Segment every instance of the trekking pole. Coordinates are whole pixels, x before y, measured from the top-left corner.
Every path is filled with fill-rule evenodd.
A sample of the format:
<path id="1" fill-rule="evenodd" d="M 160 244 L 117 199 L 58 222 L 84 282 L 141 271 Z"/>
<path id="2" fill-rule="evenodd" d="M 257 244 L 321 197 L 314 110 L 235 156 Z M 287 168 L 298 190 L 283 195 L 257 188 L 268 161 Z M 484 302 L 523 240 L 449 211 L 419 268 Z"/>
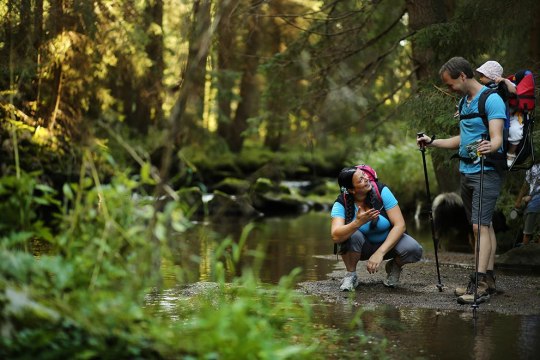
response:
<path id="1" fill-rule="evenodd" d="M 478 283 L 479 279 L 478 276 L 479 258 L 480 242 L 481 228 L 482 202 L 483 194 L 484 162 L 485 156 L 478 154 L 480 157 L 480 169 L 481 167 L 480 176 L 480 181 L 478 213 L 478 223 L 476 244 L 475 255 L 475 283 L 474 300 L 472 305 L 473 311 L 473 318 L 477 319 L 476 318 L 476 311 L 479 306 L 478 301 Z M 486 138 L 485 134 L 482 134 L 482 142 Z"/>
<path id="2" fill-rule="evenodd" d="M 428 203 L 429 207 L 429 219 L 431 227 L 432 238 L 434 245 L 434 250 L 436 266 L 437 272 L 438 284 L 436 285 L 441 293 L 443 289 L 443 285 L 441 282 L 440 271 L 439 267 L 438 254 L 438 244 L 439 242 L 436 236 L 435 228 L 433 219 L 432 208 L 432 203 L 429 184 L 426 161 L 425 154 L 425 146 L 421 144 L 419 149 L 422 154 L 423 166 L 425 178 L 427 198 Z M 417 134 L 417 138 L 421 137 L 425 134 L 421 132 Z"/>

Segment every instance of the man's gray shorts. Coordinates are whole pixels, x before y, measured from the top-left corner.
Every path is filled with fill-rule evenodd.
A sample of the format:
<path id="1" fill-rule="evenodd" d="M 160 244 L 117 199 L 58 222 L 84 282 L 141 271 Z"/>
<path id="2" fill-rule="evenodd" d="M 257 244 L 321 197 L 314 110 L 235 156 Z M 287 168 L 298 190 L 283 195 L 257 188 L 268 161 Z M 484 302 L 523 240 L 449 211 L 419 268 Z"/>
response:
<path id="1" fill-rule="evenodd" d="M 481 219 L 481 225 L 490 225 L 495 208 L 497 200 L 501 190 L 503 179 L 496 171 L 485 171 L 483 175 L 483 179 Z M 471 224 L 478 224 L 480 189 L 480 185 L 481 173 L 474 174 L 461 174 L 461 194 L 467 218 Z"/>
<path id="2" fill-rule="evenodd" d="M 401 238 L 391 251 L 388 252 L 384 257 L 384 259 L 394 258 L 396 255 L 399 256 L 402 263 L 413 263 L 419 261 L 422 256 L 423 250 L 420 244 L 413 238 L 407 234 L 403 234 Z M 340 249 L 339 253 L 343 254 L 350 251 L 360 253 L 361 257 L 360 260 L 368 260 L 383 243 L 373 243 L 367 240 L 363 233 L 361 231 L 357 230 L 351 237 L 350 239 L 340 244 Z"/>

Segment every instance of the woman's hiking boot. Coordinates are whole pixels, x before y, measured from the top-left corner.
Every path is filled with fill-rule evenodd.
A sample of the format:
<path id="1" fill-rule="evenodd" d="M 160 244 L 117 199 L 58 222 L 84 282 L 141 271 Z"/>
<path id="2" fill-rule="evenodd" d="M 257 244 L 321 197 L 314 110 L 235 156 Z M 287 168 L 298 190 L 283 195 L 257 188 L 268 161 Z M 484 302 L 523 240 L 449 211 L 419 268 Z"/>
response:
<path id="1" fill-rule="evenodd" d="M 358 278 L 356 274 L 347 274 L 343 279 L 340 288 L 341 291 L 354 291 L 358 284 L 359 283 Z"/>
<path id="2" fill-rule="evenodd" d="M 487 276 L 485 274 L 481 275 L 478 275 L 478 288 L 476 292 L 476 303 L 482 303 L 489 300 L 490 296 L 488 290 Z M 475 278 L 473 274 L 470 281 L 466 293 L 462 295 L 457 298 L 457 302 L 460 304 L 475 304 L 475 291 L 476 289 Z"/>
<path id="3" fill-rule="evenodd" d="M 395 261 L 394 259 L 389 259 L 385 265 L 385 269 L 387 273 L 387 277 L 383 282 L 384 285 L 388 287 L 392 287 L 392 288 L 396 287 L 399 283 L 400 276 L 402 269 Z"/>

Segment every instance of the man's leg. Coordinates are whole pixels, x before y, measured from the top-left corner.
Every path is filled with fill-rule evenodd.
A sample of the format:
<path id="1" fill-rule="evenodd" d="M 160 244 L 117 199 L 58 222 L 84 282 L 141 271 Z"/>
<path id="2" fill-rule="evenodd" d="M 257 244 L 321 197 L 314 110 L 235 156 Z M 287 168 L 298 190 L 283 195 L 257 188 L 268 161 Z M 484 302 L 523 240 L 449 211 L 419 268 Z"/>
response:
<path id="1" fill-rule="evenodd" d="M 489 238 L 491 242 L 491 251 L 487 268 L 488 271 L 493 271 L 494 269 L 495 257 L 496 253 L 497 245 L 496 235 L 493 226 L 491 222 L 489 229 Z"/>
<path id="2" fill-rule="evenodd" d="M 476 246 L 480 246 L 478 250 L 478 266 L 476 269 L 477 274 L 471 274 L 469 283 L 466 288 L 456 288 L 455 293 L 458 297 L 456 301 L 460 304 L 471 304 L 475 302 L 481 303 L 489 299 L 490 294 L 487 271 L 492 252 L 492 241 L 490 237 L 490 227 L 486 225 L 480 225 L 480 240 L 478 243 L 478 225 L 474 224 L 473 228 L 475 239 L 475 262 L 476 258 L 477 250 Z M 476 290 L 476 284 L 479 286 Z M 478 280 L 477 284 L 476 279 Z"/>
<path id="3" fill-rule="evenodd" d="M 491 220 L 502 182 L 502 178 L 496 172 L 490 171 L 484 174 L 484 178 L 479 174 L 462 177 L 462 186 L 461 188 L 464 204 L 470 205 L 470 208 L 466 208 L 467 215 L 471 218 L 473 224 L 473 231 L 475 239 L 475 257 L 477 242 L 480 247 L 478 250 L 478 260 L 477 275 L 472 274 L 467 288 L 456 288 L 455 293 L 458 297 L 458 303 L 464 304 L 474 302 L 476 293 L 478 296 L 477 301 L 482 302 L 489 299 L 489 293 L 495 293 L 494 276 L 493 271 L 496 248 L 496 238 L 491 224 Z M 485 224 L 480 226 L 480 238 L 478 242 L 478 223 Z M 483 185 L 482 199 L 480 203 L 479 193 Z M 476 276 L 478 279 L 478 289 L 476 290 Z M 478 213 L 481 207 L 482 212 Z M 489 284 L 492 284 L 491 290 Z"/>
<path id="4" fill-rule="evenodd" d="M 488 270 L 488 266 L 490 262 L 492 253 L 492 241 L 490 237 L 490 232 L 488 226 L 482 225 L 480 228 L 480 248 L 478 253 L 479 255 L 478 263 L 478 267 L 477 271 L 480 273 L 484 273 Z M 473 225 L 474 232 L 476 237 L 478 236 L 478 229 L 477 225 Z M 475 246 L 478 242 L 477 237 L 476 239 Z"/>
<path id="5" fill-rule="evenodd" d="M 488 291 L 491 295 L 497 293 L 496 282 L 496 277 L 494 269 L 495 258 L 497 246 L 497 242 L 495 233 L 492 222 L 489 228 L 489 235 L 491 242 L 491 252 L 487 268 L 487 272 L 486 277 L 488 285 Z"/>

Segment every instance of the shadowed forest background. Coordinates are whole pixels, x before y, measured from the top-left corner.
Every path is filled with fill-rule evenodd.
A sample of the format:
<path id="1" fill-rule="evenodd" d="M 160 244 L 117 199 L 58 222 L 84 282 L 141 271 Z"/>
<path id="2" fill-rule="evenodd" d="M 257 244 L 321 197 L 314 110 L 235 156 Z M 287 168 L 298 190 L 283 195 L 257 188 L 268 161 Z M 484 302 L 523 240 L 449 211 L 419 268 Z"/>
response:
<path id="1" fill-rule="evenodd" d="M 421 158 L 414 142 L 417 130 L 443 137 L 457 134 L 458 126 L 453 114 L 459 98 L 442 86 L 438 74 L 440 66 L 453 56 L 464 56 L 475 68 L 490 59 L 501 62 L 506 76 L 524 68 L 540 74 L 540 2 L 488 0 L 137 0 L 0 0 L 0 180 L 2 255 L 0 294 L 3 316 L 5 356 L 23 349 L 42 351 L 47 342 L 89 350 L 89 354 L 111 354 L 111 340 L 121 357 L 132 351 L 147 357 L 197 356 L 223 350 L 218 341 L 205 343 L 196 335 L 208 330 L 204 326 L 181 331 L 187 340 L 178 342 L 171 327 L 164 337 L 162 324 L 144 323 L 142 313 L 127 305 L 140 305 L 147 290 L 160 287 L 159 265 L 169 254 L 167 249 L 169 234 L 189 227 L 190 211 L 178 194 L 182 188 L 197 187 L 204 193 L 226 178 L 316 181 L 320 178 L 335 178 L 341 167 L 365 161 L 378 170 L 380 178 L 389 180 L 400 202 L 412 209 L 425 191 Z M 458 189 L 457 164 L 446 150 L 429 151 L 434 194 Z M 216 258 L 216 278 L 240 256 L 239 244 L 226 244 Z M 522 172 L 510 174 L 501 198 L 502 204 L 512 204 L 524 179 Z M 297 335 L 293 356 L 313 356 L 305 328 L 286 328 Z M 272 344 L 265 333 L 252 342 L 274 356 L 288 336 Z M 173 198 L 175 203 L 150 200 L 143 204 L 125 203 L 132 193 Z M 31 316 L 17 314 L 8 306 L 21 297 L 31 304 Z M 47 330 L 69 329 L 81 337 L 48 337 Z M 37 244 L 50 254 L 40 262 L 32 261 Z M 274 310 L 283 323 L 264 325 L 281 329 L 289 313 Z M 22 336 L 21 329 L 31 329 L 36 320 L 43 326 Z M 262 303 L 256 312 L 264 313 L 274 305 Z M 190 270 L 179 265 L 179 279 Z M 124 324 L 115 334 L 105 330 Z M 113 298 L 125 305 L 110 306 Z"/>

